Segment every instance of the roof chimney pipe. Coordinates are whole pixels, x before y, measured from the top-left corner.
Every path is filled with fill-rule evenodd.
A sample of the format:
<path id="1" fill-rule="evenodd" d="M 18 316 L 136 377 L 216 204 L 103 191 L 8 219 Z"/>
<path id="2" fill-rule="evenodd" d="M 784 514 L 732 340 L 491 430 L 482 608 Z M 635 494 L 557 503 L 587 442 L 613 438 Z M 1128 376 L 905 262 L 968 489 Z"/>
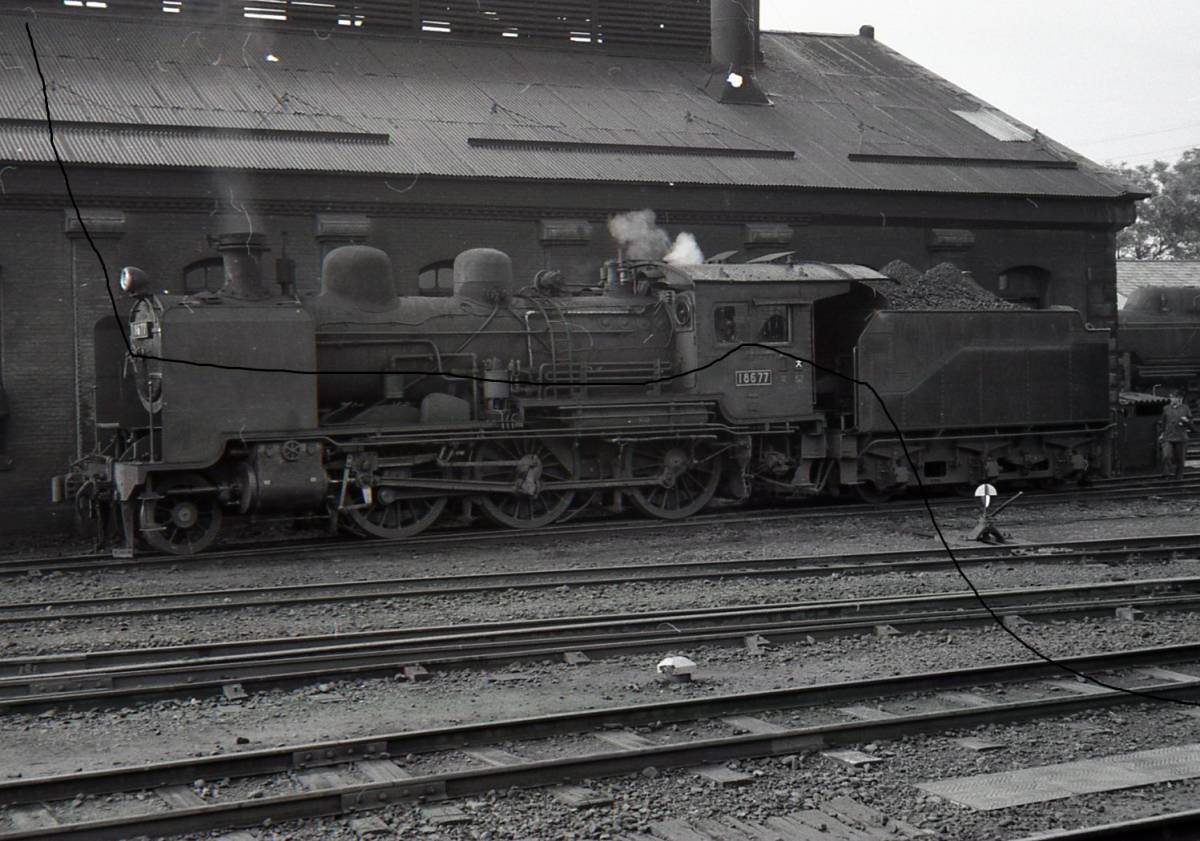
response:
<path id="1" fill-rule="evenodd" d="M 710 0 L 710 42 L 712 61 L 715 71 L 706 88 L 709 94 L 722 103 L 737 104 L 771 104 L 754 79 L 758 29 L 758 23 L 748 0 Z"/>
<path id="2" fill-rule="evenodd" d="M 868 24 L 860 27 L 859 35 L 865 39 L 874 40 L 875 36 L 875 26 Z"/>

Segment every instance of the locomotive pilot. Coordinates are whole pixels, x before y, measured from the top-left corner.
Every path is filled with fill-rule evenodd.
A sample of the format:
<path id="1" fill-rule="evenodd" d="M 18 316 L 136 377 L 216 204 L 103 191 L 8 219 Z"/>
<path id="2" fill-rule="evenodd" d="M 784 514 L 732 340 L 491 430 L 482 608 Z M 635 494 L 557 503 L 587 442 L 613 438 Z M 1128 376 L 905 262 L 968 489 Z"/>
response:
<path id="1" fill-rule="evenodd" d="M 1170 404 L 1164 408 L 1162 418 L 1162 431 L 1159 439 L 1162 444 L 1163 464 L 1163 476 L 1173 476 L 1177 479 L 1183 479 L 1185 464 L 1185 450 L 1192 424 L 1189 411 L 1178 392 L 1173 392 L 1170 397 Z"/>

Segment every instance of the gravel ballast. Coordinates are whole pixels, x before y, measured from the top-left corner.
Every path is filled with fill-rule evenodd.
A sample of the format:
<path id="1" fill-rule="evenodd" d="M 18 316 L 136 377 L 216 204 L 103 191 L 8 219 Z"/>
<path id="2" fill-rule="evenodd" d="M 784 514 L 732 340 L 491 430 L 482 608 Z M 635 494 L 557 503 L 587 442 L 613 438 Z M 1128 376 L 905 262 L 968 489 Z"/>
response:
<path id="1" fill-rule="evenodd" d="M 0 777 L 34 776 L 572 710 L 805 685 L 1029 659 L 1031 654 L 996 626 L 912 633 L 892 638 L 857 636 L 782 646 L 757 657 L 731 648 L 696 648 L 603 659 L 576 668 L 551 660 L 475 672 L 436 673 L 418 684 L 391 678 L 320 683 L 290 691 L 263 692 L 238 702 L 207 698 L 162 701 L 120 710 L 65 710 L 0 717 Z M 682 769 L 597 781 L 591 787 L 612 794 L 614 805 L 576 812 L 541 791 L 494 792 L 459 804 L 472 819 L 459 827 L 435 826 L 417 806 L 379 811 L 394 837 L 446 839 L 609 838 L 619 831 L 644 830 L 662 819 L 738 816 L 751 820 L 812 807 L 839 793 L 952 839 L 1008 839 L 1060 825 L 1097 823 L 1193 806 L 1200 788 L 1192 781 L 979 813 L 922 793 L 913 783 L 1200 741 L 1200 720 L 1173 706 L 1140 704 L 1100 713 L 858 746 L 885 759 L 868 770 L 851 770 L 814 753 L 736 763 L 755 778 L 746 788 L 720 789 Z M 359 602 L 6 626 L 3 655 L 350 631 L 364 629 L 791 600 L 835 599 L 962 590 L 962 578 L 951 570 L 794 579 L 655 582 Z M 382 552 L 341 565 L 304 558 L 252 566 L 187 562 L 134 574 L 65 575 L 6 582 L 8 601 L 462 572 L 934 547 L 929 519 L 907 514 L 882 518 L 779 521 L 572 539 L 563 545 L 513 536 L 511 548 L 458 546 Z M 1132 500 L 1031 506 L 1006 512 L 1002 527 L 1031 542 L 1200 531 L 1200 518 L 1191 499 Z M 1168 612 L 1137 622 L 1095 619 L 1020 626 L 1021 635 L 1053 656 L 1200 641 L 1194 614 Z M 1200 563 L 1184 558 L 1165 563 L 1125 564 L 999 563 L 966 569 L 983 589 L 1194 575 Z M 355 839 L 348 817 L 256 828 L 258 839 Z M 206 799 L 265 796 L 294 788 L 295 779 L 206 782 L 196 790 Z M 665 654 L 686 654 L 700 664 L 699 682 L 667 689 L 653 680 L 653 665 Z M 1004 751 L 976 755 L 951 742 L 957 734 L 1006 742 Z M 447 770 L 446 756 L 393 757 L 415 774 Z M 118 803 L 84 797 L 62 819 L 103 816 Z M 938 519 L 958 546 L 975 519 L 968 513 L 946 513 Z M 649 738 L 670 740 L 719 731 L 704 723 L 647 732 Z M 545 743 L 546 756 L 562 756 L 581 742 L 578 738 Z"/>

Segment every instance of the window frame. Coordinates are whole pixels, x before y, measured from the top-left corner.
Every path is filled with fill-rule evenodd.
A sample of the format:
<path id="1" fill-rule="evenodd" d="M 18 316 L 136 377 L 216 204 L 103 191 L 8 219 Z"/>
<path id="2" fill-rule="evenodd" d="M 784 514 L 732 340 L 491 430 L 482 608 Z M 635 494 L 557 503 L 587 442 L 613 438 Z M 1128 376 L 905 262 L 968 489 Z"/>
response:
<path id="1" fill-rule="evenodd" d="M 209 256 L 195 260 L 185 265 L 181 271 L 180 292 L 185 295 L 193 295 L 207 292 L 212 293 L 218 292 L 224 285 L 224 261 L 222 257 L 213 257 Z M 189 277 L 202 269 L 205 282 L 200 288 L 192 288 L 189 284 Z M 215 289 L 209 287 L 209 268 L 218 268 L 217 277 L 219 281 Z"/>
<path id="2" fill-rule="evenodd" d="M 765 345 L 778 346 L 790 346 L 793 342 L 793 315 L 791 306 L 787 304 L 770 304 L 755 307 L 755 314 L 764 313 L 762 320 L 754 319 L 759 325 L 754 332 L 756 337 L 754 341 Z M 781 318 L 784 329 L 785 339 L 767 339 L 762 335 L 767 325 L 773 318 Z M 775 311 L 767 316 L 764 311 Z"/>
<path id="3" fill-rule="evenodd" d="M 431 262 L 420 268 L 417 273 L 417 296 L 422 297 L 450 297 L 454 296 L 453 271 L 454 259 L 444 259 Z M 422 284 L 422 278 L 430 274 L 433 274 L 434 282 L 430 292 Z M 443 276 L 448 278 L 447 285 L 442 285 Z"/>

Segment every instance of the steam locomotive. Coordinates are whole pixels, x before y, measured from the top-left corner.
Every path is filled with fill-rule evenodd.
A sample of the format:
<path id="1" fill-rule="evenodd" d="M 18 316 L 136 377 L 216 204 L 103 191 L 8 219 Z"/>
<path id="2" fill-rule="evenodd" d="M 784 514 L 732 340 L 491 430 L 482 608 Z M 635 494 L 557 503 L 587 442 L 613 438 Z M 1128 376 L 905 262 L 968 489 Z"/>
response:
<path id="1" fill-rule="evenodd" d="M 185 296 L 155 293 L 153 280 L 131 266 L 120 275 L 129 317 L 101 319 L 95 326 L 98 450 L 55 480 L 55 497 L 111 525 L 125 554 L 140 540 L 159 551 L 183 554 L 201 551 L 215 540 L 226 516 L 315 513 L 364 536 L 403 538 L 423 532 L 450 509 L 520 530 L 545 526 L 592 500 L 663 519 L 686 518 L 714 499 L 853 493 L 882 499 L 918 482 L 887 414 L 865 383 L 872 385 L 901 429 L 924 486 L 966 486 L 1008 478 L 1059 480 L 1085 473 L 1099 461 L 1110 424 L 1107 331 L 1088 328 L 1077 311 L 899 311 L 888 308 L 884 276 L 864 266 L 799 261 L 787 254 L 768 262 L 698 264 L 610 261 L 587 289 L 545 271 L 517 289 L 510 259 L 497 249 L 471 249 L 456 257 L 452 297 L 398 297 L 388 255 L 367 245 L 338 247 L 323 260 L 320 294 L 301 301 L 287 284 L 277 293 L 263 279 L 260 236 L 223 239 L 225 284 L 219 292 Z"/>
<path id="2" fill-rule="evenodd" d="M 1136 289 L 1118 313 L 1119 332 L 1118 337 L 1128 389 L 1139 392 L 1154 393 L 1169 389 L 1181 391 L 1192 405 L 1200 403 L 1200 287 L 1151 286 Z"/>

